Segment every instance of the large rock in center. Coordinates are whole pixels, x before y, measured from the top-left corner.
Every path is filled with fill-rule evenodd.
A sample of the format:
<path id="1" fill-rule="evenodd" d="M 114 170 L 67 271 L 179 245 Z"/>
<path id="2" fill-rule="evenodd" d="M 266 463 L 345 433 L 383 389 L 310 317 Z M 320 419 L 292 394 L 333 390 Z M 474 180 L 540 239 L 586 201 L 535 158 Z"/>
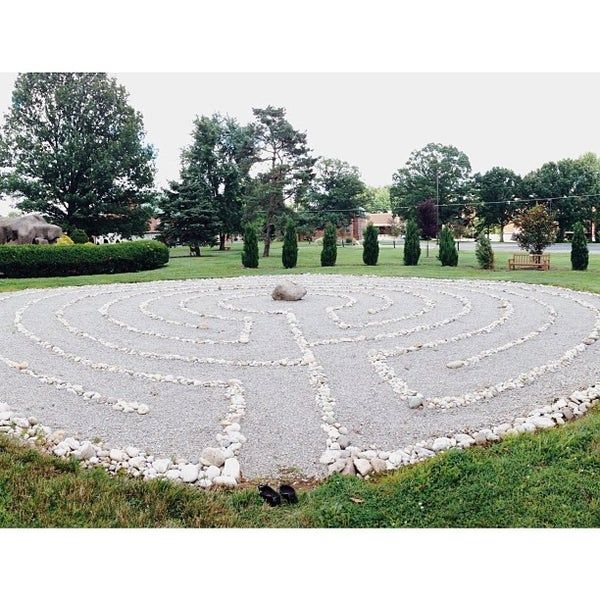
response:
<path id="1" fill-rule="evenodd" d="M 301 300 L 306 294 L 307 290 L 303 287 L 293 283 L 284 283 L 276 286 L 272 293 L 272 297 L 274 300 L 293 301 Z"/>

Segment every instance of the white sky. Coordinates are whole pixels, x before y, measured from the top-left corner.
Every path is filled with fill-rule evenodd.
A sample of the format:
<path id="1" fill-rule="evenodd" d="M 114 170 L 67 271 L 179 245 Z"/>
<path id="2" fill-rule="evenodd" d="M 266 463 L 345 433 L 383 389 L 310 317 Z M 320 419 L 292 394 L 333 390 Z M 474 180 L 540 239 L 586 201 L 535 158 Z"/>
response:
<path id="1" fill-rule="evenodd" d="M 317 155 L 339 158 L 359 167 L 365 181 L 371 185 L 389 185 L 393 172 L 404 164 L 411 152 L 432 141 L 455 145 L 469 156 L 474 172 L 486 170 L 494 166 L 505 166 L 523 174 L 550 160 L 577 156 L 587 151 L 600 152 L 600 120 L 597 116 L 600 103 L 600 74 L 249 74 L 121 73 L 114 76 L 129 90 L 131 104 L 142 112 L 149 142 L 157 149 L 158 185 L 178 176 L 180 150 L 188 143 L 194 116 L 216 112 L 228 113 L 243 122 L 251 121 L 251 109 L 269 104 L 286 107 L 288 119 L 294 127 L 307 131 L 309 144 Z M 4 115 L 9 105 L 15 74 L 0 73 L 0 114 Z M 0 202 L 0 213 L 8 211 L 8 205 Z"/>

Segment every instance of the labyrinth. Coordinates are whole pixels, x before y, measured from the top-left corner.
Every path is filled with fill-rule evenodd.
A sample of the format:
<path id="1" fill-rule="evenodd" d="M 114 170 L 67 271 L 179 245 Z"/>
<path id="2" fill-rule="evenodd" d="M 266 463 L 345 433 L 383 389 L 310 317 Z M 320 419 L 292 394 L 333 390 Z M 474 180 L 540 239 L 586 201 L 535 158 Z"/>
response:
<path id="1" fill-rule="evenodd" d="M 292 472 L 309 477 L 326 475 L 330 466 L 352 455 L 383 460 L 420 442 L 460 432 L 472 432 L 513 421 L 599 380 L 600 350 L 600 297 L 554 287 L 502 282 L 347 276 L 297 275 L 73 287 L 11 293 L 0 296 L 2 401 L 77 439 L 102 440 L 107 448 L 139 447 L 146 455 L 196 463 L 207 448 L 219 448 L 238 459 L 244 477 L 273 477 Z M 299 302 L 276 302 L 270 297 L 274 286 L 289 279 L 307 288 L 308 294 Z"/>

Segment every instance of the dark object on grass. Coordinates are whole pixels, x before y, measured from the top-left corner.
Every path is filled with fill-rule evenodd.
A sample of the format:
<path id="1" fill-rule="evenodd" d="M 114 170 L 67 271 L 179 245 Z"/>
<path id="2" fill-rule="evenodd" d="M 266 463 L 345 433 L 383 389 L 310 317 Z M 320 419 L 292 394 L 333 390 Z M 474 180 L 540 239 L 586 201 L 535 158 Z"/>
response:
<path id="1" fill-rule="evenodd" d="M 281 498 L 280 494 L 268 485 L 259 485 L 258 488 L 260 496 L 272 507 L 277 506 L 281 504 Z"/>
<path id="2" fill-rule="evenodd" d="M 282 499 L 290 503 L 297 503 L 298 500 L 295 489 L 291 486 L 286 484 L 282 484 L 279 488 L 279 493 Z"/>

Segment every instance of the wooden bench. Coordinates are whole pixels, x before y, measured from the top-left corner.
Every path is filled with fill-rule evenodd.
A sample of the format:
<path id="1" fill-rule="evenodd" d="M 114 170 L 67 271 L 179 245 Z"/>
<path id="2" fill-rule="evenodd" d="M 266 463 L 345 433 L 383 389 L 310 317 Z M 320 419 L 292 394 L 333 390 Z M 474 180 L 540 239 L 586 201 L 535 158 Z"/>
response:
<path id="1" fill-rule="evenodd" d="M 512 258 L 508 260 L 509 269 L 514 270 L 518 268 L 528 268 L 542 270 L 550 270 L 550 254 L 541 254 L 515 253 Z"/>

